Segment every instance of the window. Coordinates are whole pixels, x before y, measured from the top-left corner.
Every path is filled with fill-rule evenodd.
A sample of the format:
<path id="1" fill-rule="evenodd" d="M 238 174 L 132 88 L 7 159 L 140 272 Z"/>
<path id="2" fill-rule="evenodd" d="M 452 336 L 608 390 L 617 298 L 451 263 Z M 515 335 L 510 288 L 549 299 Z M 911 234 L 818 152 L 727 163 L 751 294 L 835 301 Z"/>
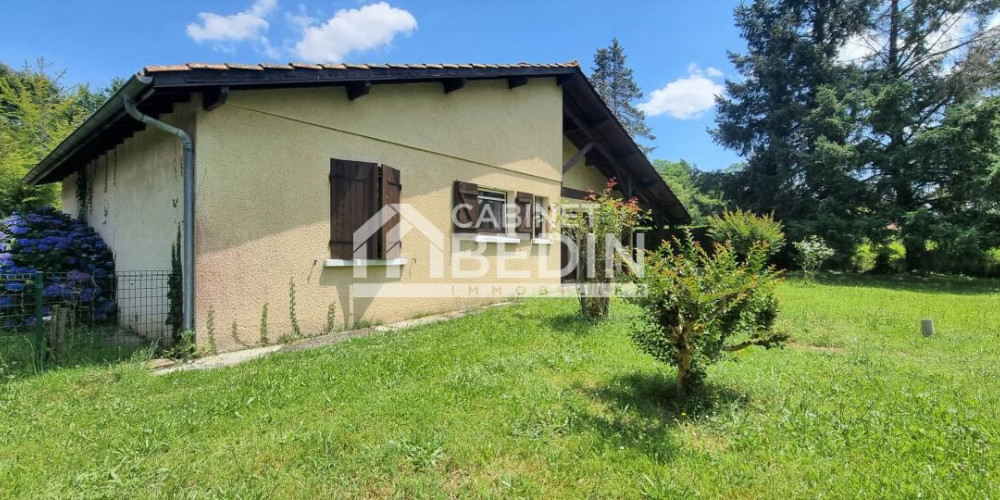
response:
<path id="1" fill-rule="evenodd" d="M 502 234 L 506 233 L 506 215 L 507 197 L 505 192 L 480 189 L 477 196 L 476 228 L 479 233 Z"/>
<path id="2" fill-rule="evenodd" d="M 548 236 L 548 217 L 550 217 L 550 208 L 548 202 L 548 198 L 540 197 L 535 197 L 533 207 L 533 232 L 535 238 L 540 238 Z"/>
<path id="3" fill-rule="evenodd" d="M 331 224 L 330 251 L 332 259 L 389 259 L 399 257 L 401 245 L 398 233 L 399 215 L 396 210 L 384 207 L 400 204 L 401 184 L 399 171 L 389 166 L 373 163 L 335 159 L 331 159 L 330 172 L 330 210 Z M 366 240 L 355 245 L 355 232 L 364 227 L 371 229 L 371 233 Z M 369 227 L 365 225 L 376 215 L 381 215 L 384 219 Z"/>

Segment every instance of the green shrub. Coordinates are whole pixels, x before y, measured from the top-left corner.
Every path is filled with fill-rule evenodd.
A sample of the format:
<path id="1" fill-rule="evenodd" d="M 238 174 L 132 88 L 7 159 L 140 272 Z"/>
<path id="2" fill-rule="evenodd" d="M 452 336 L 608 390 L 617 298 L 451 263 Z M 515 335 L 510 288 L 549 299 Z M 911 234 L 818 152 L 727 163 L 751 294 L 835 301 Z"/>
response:
<path id="1" fill-rule="evenodd" d="M 1000 246 L 986 250 L 984 257 L 985 275 L 990 276 L 996 276 L 1000 275 Z"/>
<path id="2" fill-rule="evenodd" d="M 621 261 L 617 255 L 608 255 L 607 244 L 629 239 L 642 222 L 648 219 L 649 212 L 639 207 L 638 198 L 622 199 L 615 194 L 616 181 L 612 178 L 600 193 L 593 193 L 586 197 L 582 206 L 564 206 L 559 220 L 560 230 L 565 237 L 571 238 L 578 253 L 576 280 L 579 284 L 579 297 L 582 316 L 590 321 L 606 318 L 609 308 L 614 272 Z M 593 267 L 588 266 L 588 262 L 593 262 Z"/>
<path id="3" fill-rule="evenodd" d="M 858 272 L 866 272 L 870 271 L 874 268 L 877 254 L 875 247 L 867 240 L 855 246 L 850 259 L 850 270 Z"/>
<path id="4" fill-rule="evenodd" d="M 782 223 L 775 220 L 773 214 L 761 216 L 738 208 L 735 212 L 726 210 L 722 215 L 713 215 L 709 220 L 709 234 L 716 243 L 724 243 L 729 242 L 740 256 L 747 257 L 752 247 L 759 243 L 763 243 L 765 252 L 772 257 L 781 251 L 785 245 L 785 236 Z"/>
<path id="5" fill-rule="evenodd" d="M 875 247 L 875 251 L 876 255 L 874 265 L 870 271 L 874 273 L 885 274 L 901 272 L 906 268 L 905 259 L 906 252 L 905 247 L 901 241 L 893 240 L 892 242 Z"/>
<path id="6" fill-rule="evenodd" d="M 770 248 L 763 242 L 752 245 L 743 259 L 731 243 L 717 244 L 712 256 L 689 237 L 685 241 L 674 240 L 648 256 L 643 275 L 632 278 L 646 291 L 631 299 L 645 310 L 632 335 L 633 340 L 645 352 L 661 362 L 677 367 L 677 392 L 681 395 L 702 382 L 708 366 L 719 359 L 725 353 L 756 345 L 767 347 L 780 345 L 788 336 L 775 331 L 773 325 L 779 309 L 775 289 L 781 278 L 781 272 L 767 264 Z"/>
<path id="7" fill-rule="evenodd" d="M 833 257 L 835 251 L 827 245 L 824 239 L 816 235 L 812 235 L 805 239 L 798 241 L 793 244 L 797 252 L 796 259 L 803 271 L 807 280 L 810 280 L 826 261 Z"/>

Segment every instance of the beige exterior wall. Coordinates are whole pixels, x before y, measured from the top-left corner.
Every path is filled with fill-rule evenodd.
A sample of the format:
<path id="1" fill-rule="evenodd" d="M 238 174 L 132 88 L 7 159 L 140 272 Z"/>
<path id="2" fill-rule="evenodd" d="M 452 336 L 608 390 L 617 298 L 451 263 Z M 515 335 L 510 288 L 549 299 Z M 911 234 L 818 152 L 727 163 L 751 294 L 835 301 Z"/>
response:
<path id="1" fill-rule="evenodd" d="M 566 187 L 585 191 L 589 190 L 595 192 L 599 192 L 604 189 L 607 183 L 607 178 L 594 166 L 590 164 L 586 164 L 585 160 L 581 160 L 566 173 L 563 179 L 563 185 Z M 568 162 L 580 150 L 568 139 L 563 137 L 562 141 L 563 155 L 563 163 Z"/>
<path id="2" fill-rule="evenodd" d="M 408 259 L 399 278 L 386 278 L 386 268 L 369 268 L 369 278 L 354 279 L 351 268 L 324 267 L 330 234 L 329 166 L 331 157 L 388 164 L 402 172 L 402 203 L 412 205 L 451 240 L 452 182 L 462 180 L 509 192 L 524 191 L 555 201 L 559 199 L 562 163 L 565 155 L 562 132 L 562 92 L 552 79 L 531 79 L 528 85 L 509 90 L 505 80 L 470 82 L 461 90 L 446 95 L 438 83 L 375 85 L 368 96 L 349 102 L 343 88 L 283 89 L 233 92 L 225 105 L 210 112 L 198 112 L 196 234 L 197 284 L 196 305 L 199 342 L 207 342 L 206 326 L 210 310 L 214 317 L 216 341 L 223 350 L 237 347 L 228 334 L 234 325 L 243 342 L 257 341 L 263 305 L 268 304 L 268 332 L 271 339 L 291 333 L 289 283 L 296 285 L 296 312 L 303 334 L 323 331 L 329 306 L 334 305 L 338 327 L 358 321 L 389 322 L 425 314 L 463 308 L 486 299 L 458 298 L 350 298 L 350 284 L 359 282 L 412 284 L 428 282 L 432 245 L 416 230 L 404 236 L 402 256 Z M 519 256 L 498 257 L 501 246 L 489 243 L 484 251 L 491 270 L 485 277 L 454 280 L 469 283 L 508 281 L 558 284 L 559 246 L 524 242 L 504 245 L 505 252 L 519 252 Z M 500 281 L 495 274 L 499 259 L 510 269 L 524 271 L 528 277 Z M 445 248 L 445 274 L 450 277 L 450 248 Z M 539 267 L 547 270 L 552 277 L 539 277 Z M 466 262 L 465 270 L 477 268 L 475 262 Z M 477 245 L 464 242 L 463 251 Z"/>
<path id="3" fill-rule="evenodd" d="M 112 150 L 94 160 L 85 167 L 88 187 L 86 191 L 86 220 L 106 242 L 115 254 L 116 271 L 170 271 L 171 246 L 175 243 L 182 216 L 182 152 L 180 140 L 166 133 L 148 127 Z M 130 308 L 142 309 L 138 322 L 145 323 L 140 334 L 161 334 L 163 327 L 158 320 L 150 322 L 146 315 L 154 311 L 166 312 L 165 280 L 158 278 L 143 278 L 132 283 L 125 279 L 119 279 L 119 298 L 127 296 L 130 300 L 119 300 L 120 319 L 127 324 L 136 318 Z M 77 180 L 80 174 L 75 173 L 62 181 L 62 210 L 78 218 L 80 209 L 77 193 Z M 194 104 L 178 104 L 174 113 L 163 116 L 163 120 L 183 128 L 193 135 L 195 122 Z M 140 292 L 149 296 L 139 297 Z M 130 287 L 135 290 L 122 291 Z"/>

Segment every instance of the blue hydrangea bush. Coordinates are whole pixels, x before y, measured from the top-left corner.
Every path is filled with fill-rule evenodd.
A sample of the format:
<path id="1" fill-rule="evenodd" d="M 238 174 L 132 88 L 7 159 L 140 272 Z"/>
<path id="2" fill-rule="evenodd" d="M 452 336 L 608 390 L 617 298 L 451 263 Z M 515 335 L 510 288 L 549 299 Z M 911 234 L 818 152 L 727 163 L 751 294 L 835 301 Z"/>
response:
<path id="1" fill-rule="evenodd" d="M 45 315 L 50 314 L 52 305 L 61 304 L 73 307 L 79 319 L 100 322 L 113 320 L 118 309 L 114 299 L 114 262 L 112 252 L 100 236 L 83 222 L 48 206 L 31 212 L 14 213 L 0 221 L 0 325 L 5 328 L 34 325 L 33 276 L 40 271 L 45 273 L 43 294 L 45 305 Z"/>

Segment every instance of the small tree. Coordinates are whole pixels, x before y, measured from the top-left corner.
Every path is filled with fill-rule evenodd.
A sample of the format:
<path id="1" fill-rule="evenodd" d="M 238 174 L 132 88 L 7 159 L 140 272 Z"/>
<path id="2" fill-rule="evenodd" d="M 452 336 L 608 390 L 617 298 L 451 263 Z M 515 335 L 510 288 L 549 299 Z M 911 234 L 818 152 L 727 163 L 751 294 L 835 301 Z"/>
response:
<path id="1" fill-rule="evenodd" d="M 824 262 L 831 258 L 836 252 L 827 245 L 824 239 L 815 235 L 813 235 L 805 239 L 792 244 L 797 252 L 796 258 L 802 269 L 806 279 L 811 281 L 817 271 L 820 269 Z"/>
<path id="2" fill-rule="evenodd" d="M 785 246 L 785 236 L 781 222 L 776 221 L 773 214 L 760 216 L 748 211 L 738 209 L 734 211 L 725 210 L 722 215 L 713 215 L 709 220 L 709 234 L 714 241 L 718 243 L 730 242 L 735 250 L 741 257 L 745 257 L 753 246 L 763 242 L 765 246 L 766 253 L 770 256 L 776 255 Z"/>
<path id="3" fill-rule="evenodd" d="M 615 251 L 616 244 L 630 246 L 622 243 L 623 239 L 632 237 L 635 230 L 647 217 L 646 211 L 640 209 L 636 198 L 624 200 L 614 194 L 616 181 L 612 178 L 601 193 L 588 196 L 583 205 L 577 208 L 564 206 L 561 212 L 560 226 L 563 235 L 568 236 L 578 257 L 576 270 L 580 293 L 582 315 L 589 320 L 601 319 L 607 315 L 619 256 Z"/>
<path id="4" fill-rule="evenodd" d="M 725 353 L 756 345 L 767 347 L 781 345 L 788 336 L 774 330 L 774 322 L 779 308 L 774 289 L 781 278 L 781 272 L 768 265 L 768 245 L 759 242 L 750 247 L 745 258 L 741 258 L 732 243 L 717 244 L 711 256 L 688 235 L 685 241 L 675 240 L 666 244 L 647 258 L 643 276 L 634 279 L 646 292 L 631 299 L 645 310 L 631 336 L 640 349 L 661 362 L 677 367 L 677 394 L 682 395 L 703 381 L 707 366 L 717 361 Z"/>

